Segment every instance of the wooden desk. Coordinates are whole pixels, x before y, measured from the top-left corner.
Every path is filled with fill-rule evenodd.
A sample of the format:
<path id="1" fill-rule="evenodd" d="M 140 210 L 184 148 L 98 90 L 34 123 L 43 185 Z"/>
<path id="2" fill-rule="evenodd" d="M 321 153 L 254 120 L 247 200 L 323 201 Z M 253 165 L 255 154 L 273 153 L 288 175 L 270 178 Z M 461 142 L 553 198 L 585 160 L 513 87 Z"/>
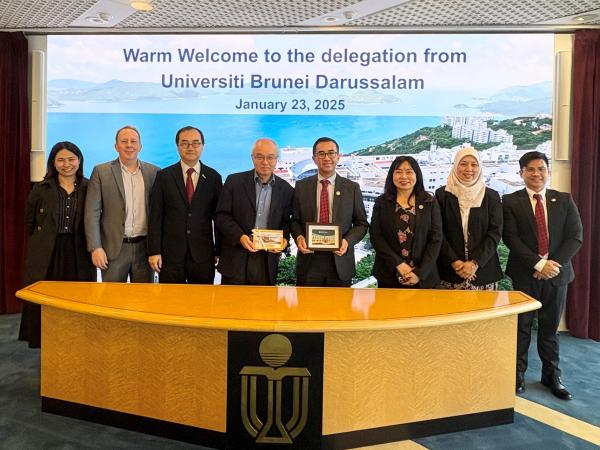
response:
<path id="1" fill-rule="evenodd" d="M 42 305 L 41 392 L 44 410 L 168 436 L 215 447 L 235 448 L 257 439 L 240 420 L 249 404 L 239 397 L 243 370 L 252 372 L 249 383 L 260 383 L 254 412 L 246 422 L 263 425 L 267 388 L 257 370 L 300 368 L 310 374 L 307 424 L 301 428 L 302 419 L 291 420 L 285 406 L 279 412 L 285 425 L 295 426 L 297 435 L 285 448 L 349 448 L 513 421 L 517 314 L 539 308 L 541 303 L 519 292 L 213 286 L 101 283 L 39 282 L 17 292 L 18 297 Z M 276 333 L 288 337 L 292 356 L 281 365 L 266 363 L 257 350 L 264 337 Z M 279 398 L 292 397 L 294 387 L 284 384 Z M 272 426 L 268 436 L 276 440 L 287 433 Z M 301 386 L 309 377 L 297 374 L 288 376 Z"/>

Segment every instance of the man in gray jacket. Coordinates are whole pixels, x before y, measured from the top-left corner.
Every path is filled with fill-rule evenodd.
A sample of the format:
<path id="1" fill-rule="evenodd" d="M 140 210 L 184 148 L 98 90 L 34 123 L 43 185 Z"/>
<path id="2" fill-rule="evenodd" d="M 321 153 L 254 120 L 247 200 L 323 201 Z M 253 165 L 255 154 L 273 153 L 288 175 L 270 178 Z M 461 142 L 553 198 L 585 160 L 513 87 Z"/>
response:
<path id="1" fill-rule="evenodd" d="M 125 282 L 129 276 L 130 282 L 152 282 L 153 273 L 147 262 L 148 256 L 146 242 L 148 223 L 148 206 L 149 194 L 159 167 L 139 160 L 138 155 L 141 150 L 141 138 L 139 132 L 135 127 L 127 125 L 117 131 L 115 149 L 119 155 L 116 160 L 98 165 L 93 170 L 88 188 L 85 207 L 85 231 L 88 249 L 91 253 L 93 265 L 102 270 L 102 281 Z"/>

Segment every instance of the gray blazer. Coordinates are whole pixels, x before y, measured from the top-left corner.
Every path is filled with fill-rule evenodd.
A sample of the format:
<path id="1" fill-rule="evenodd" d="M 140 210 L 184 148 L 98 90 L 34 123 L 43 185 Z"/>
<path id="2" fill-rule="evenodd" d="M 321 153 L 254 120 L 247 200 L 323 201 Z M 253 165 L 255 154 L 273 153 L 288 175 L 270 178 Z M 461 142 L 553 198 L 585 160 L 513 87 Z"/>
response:
<path id="1" fill-rule="evenodd" d="M 88 251 L 102 247 L 105 251 L 109 260 L 116 258 L 119 254 L 123 242 L 126 210 L 124 186 L 119 159 L 98 165 L 93 169 L 88 187 L 85 208 L 85 232 Z M 140 161 L 144 184 L 146 208 L 147 214 L 149 210 L 149 194 L 157 173 L 161 169 L 154 165 Z"/>
<path id="2" fill-rule="evenodd" d="M 356 183 L 337 174 L 335 181 L 335 191 L 332 208 L 332 223 L 339 225 L 342 236 L 349 244 L 347 252 L 342 256 L 335 256 L 335 263 L 339 278 L 343 280 L 350 280 L 355 274 L 354 246 L 363 238 L 369 228 L 360 186 Z M 295 240 L 301 235 L 305 236 L 305 227 L 307 222 L 317 222 L 317 174 L 296 182 L 291 227 L 291 233 Z M 297 253 L 297 274 L 305 274 L 312 260 L 312 254 Z"/>

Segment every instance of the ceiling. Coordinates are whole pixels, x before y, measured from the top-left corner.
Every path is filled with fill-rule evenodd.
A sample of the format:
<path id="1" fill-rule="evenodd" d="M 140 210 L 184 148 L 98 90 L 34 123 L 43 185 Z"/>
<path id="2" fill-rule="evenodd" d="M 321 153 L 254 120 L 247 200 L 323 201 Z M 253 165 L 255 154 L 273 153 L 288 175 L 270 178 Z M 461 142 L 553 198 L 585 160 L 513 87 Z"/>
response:
<path id="1" fill-rule="evenodd" d="M 95 32 L 197 32 L 268 31 L 287 32 L 316 31 L 365 31 L 369 30 L 411 32 L 464 31 L 569 31 L 578 28 L 600 27 L 600 0 L 361 0 L 150 0 L 153 8 L 150 12 L 135 11 L 129 4 L 129 0 L 0 0 L 0 30 L 21 30 L 32 33 Z M 587 20 L 577 21 L 575 17 L 588 14 Z"/>

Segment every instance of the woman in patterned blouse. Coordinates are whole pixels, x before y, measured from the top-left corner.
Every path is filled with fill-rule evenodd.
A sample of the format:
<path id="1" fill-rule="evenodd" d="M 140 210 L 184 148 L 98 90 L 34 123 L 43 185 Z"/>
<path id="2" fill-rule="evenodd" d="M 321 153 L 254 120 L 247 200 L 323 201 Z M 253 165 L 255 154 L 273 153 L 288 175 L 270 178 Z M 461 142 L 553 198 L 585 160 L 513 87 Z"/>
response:
<path id="1" fill-rule="evenodd" d="M 442 240 L 442 224 L 439 207 L 434 197 L 424 189 L 422 172 L 416 160 L 409 156 L 399 156 L 393 162 L 388 173 L 383 194 L 376 199 L 371 220 L 370 237 L 376 253 L 373 274 L 377 279 L 379 287 L 433 288 L 438 285 L 439 279 L 436 263 Z"/>

